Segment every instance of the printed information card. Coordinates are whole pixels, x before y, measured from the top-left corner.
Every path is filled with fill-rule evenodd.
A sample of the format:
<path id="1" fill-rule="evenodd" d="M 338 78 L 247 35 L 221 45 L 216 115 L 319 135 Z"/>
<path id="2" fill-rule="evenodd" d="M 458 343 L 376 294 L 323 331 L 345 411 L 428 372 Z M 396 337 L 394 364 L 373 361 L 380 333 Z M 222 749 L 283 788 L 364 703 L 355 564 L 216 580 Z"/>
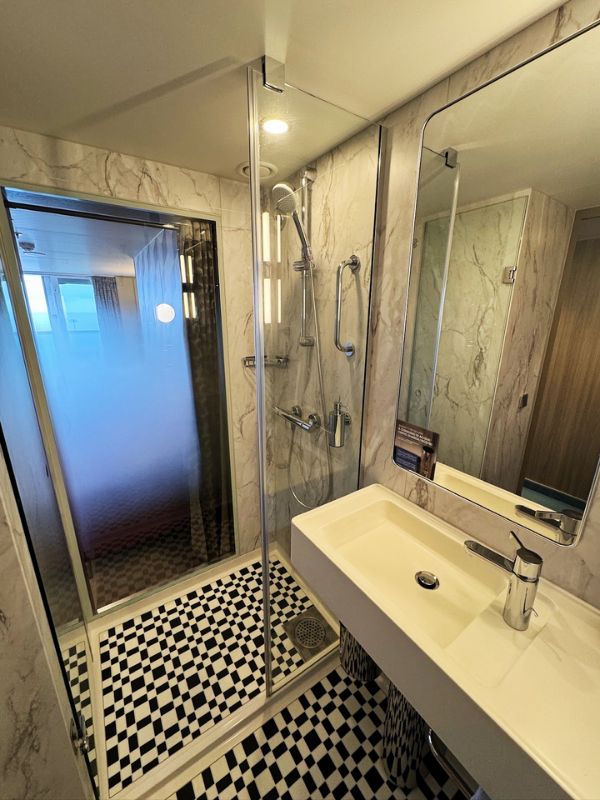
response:
<path id="1" fill-rule="evenodd" d="M 404 421 L 397 420 L 394 448 L 394 459 L 395 463 L 406 469 L 417 473 L 430 480 L 434 477 L 439 439 L 439 434 Z"/>

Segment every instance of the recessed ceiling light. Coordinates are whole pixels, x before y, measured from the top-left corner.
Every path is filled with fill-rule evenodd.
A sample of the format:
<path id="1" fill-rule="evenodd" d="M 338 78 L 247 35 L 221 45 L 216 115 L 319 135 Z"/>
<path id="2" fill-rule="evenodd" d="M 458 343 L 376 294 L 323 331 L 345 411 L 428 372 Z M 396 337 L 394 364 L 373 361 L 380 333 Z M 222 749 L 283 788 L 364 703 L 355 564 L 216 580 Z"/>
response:
<path id="1" fill-rule="evenodd" d="M 287 132 L 289 128 L 288 123 L 283 120 L 277 119 L 268 119 L 264 121 L 262 126 L 264 131 L 271 134 L 283 134 Z"/>

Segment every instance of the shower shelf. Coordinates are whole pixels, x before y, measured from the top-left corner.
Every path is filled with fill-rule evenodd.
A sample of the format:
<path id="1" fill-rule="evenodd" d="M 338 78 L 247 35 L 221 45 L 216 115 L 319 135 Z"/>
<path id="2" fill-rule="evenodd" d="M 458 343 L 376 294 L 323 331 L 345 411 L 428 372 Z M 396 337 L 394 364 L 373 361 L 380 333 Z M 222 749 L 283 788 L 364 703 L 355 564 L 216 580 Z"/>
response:
<path id="1" fill-rule="evenodd" d="M 281 355 L 273 356 L 264 355 L 264 363 L 265 367 L 287 368 L 289 361 L 289 357 Z M 253 356 L 247 356 L 242 358 L 242 363 L 245 368 L 256 368 L 256 356 L 252 355 Z"/>

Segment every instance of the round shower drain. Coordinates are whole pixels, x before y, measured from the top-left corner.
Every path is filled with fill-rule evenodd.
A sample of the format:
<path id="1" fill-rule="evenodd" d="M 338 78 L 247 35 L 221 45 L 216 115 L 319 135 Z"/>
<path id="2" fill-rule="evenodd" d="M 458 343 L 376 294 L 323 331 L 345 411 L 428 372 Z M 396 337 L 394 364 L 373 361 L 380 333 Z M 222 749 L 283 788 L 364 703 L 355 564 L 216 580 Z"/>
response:
<path id="1" fill-rule="evenodd" d="M 423 588 L 430 590 L 436 590 L 439 586 L 439 579 L 433 573 L 426 571 L 420 571 L 415 574 L 415 579 L 419 585 Z"/>
<path id="2" fill-rule="evenodd" d="M 297 623 L 295 630 L 295 638 L 300 645 L 308 649 L 313 649 L 318 647 L 323 644 L 326 636 L 326 630 L 324 625 L 319 619 L 312 617 L 305 617 Z"/>

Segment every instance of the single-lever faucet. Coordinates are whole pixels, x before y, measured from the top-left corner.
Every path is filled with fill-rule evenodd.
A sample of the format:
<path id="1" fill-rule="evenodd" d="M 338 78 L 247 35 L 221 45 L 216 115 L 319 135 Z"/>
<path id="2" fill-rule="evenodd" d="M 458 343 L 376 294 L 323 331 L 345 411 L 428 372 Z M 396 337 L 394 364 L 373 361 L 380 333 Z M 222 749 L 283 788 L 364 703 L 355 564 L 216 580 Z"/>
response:
<path id="1" fill-rule="evenodd" d="M 538 554 L 524 546 L 513 531 L 511 535 L 515 538 L 519 546 L 512 561 L 508 558 L 473 540 L 467 540 L 464 545 L 469 551 L 509 573 L 510 578 L 508 591 L 503 612 L 503 618 L 508 625 L 516 630 L 523 631 L 528 628 L 540 578 L 543 560 Z"/>
<path id="2" fill-rule="evenodd" d="M 570 544 L 576 536 L 584 513 L 575 509 L 567 508 L 561 511 L 539 510 L 533 509 L 523 505 L 516 505 L 515 508 L 519 513 L 526 514 L 534 518 L 558 529 L 566 541 L 564 543 Z"/>

